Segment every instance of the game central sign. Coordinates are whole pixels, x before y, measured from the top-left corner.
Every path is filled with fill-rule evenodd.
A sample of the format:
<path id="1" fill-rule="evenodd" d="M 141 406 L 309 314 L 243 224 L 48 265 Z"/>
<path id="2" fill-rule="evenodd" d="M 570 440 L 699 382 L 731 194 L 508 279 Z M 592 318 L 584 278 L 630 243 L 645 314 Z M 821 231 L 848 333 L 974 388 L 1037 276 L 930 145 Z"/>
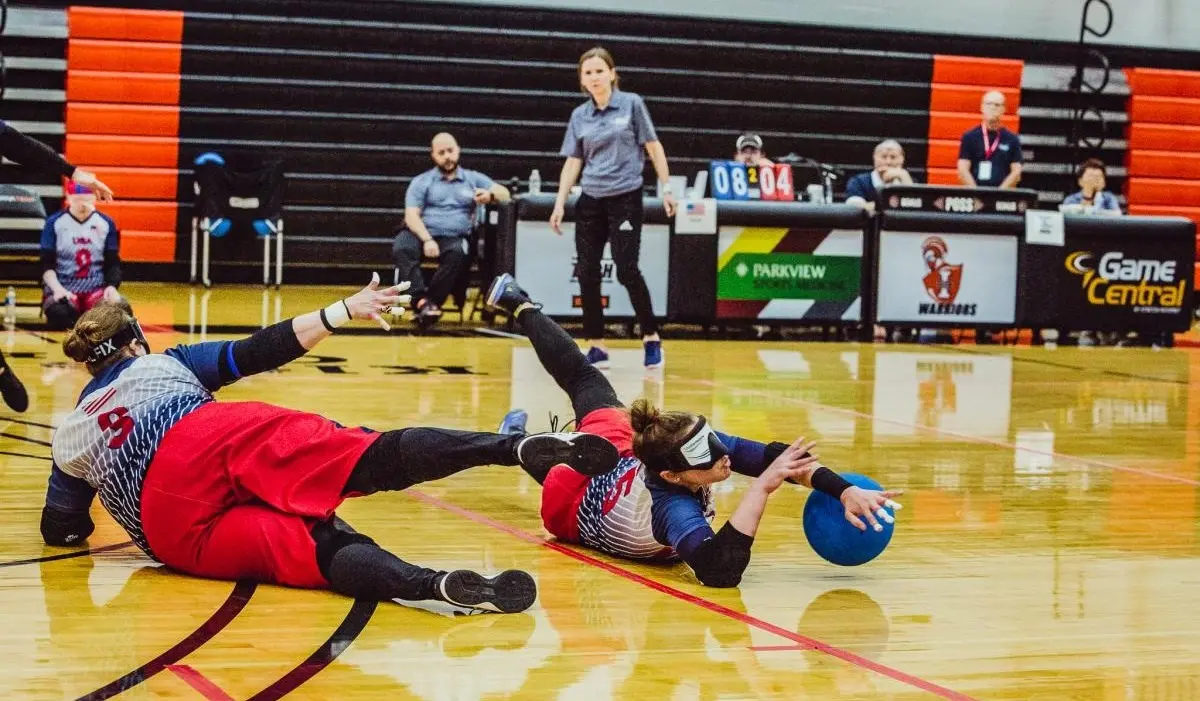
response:
<path id="1" fill-rule="evenodd" d="M 1194 268 L 1194 238 L 1182 237 L 1149 236 L 1144 238 L 1083 235 L 1069 229 L 1059 268 L 1058 295 L 1061 316 L 1073 330 L 1131 330 L 1170 327 L 1181 330 L 1190 326 Z"/>
<path id="2" fill-rule="evenodd" d="M 1066 257 L 1065 264 L 1069 271 L 1081 277 L 1081 284 L 1089 304 L 1097 306 L 1117 306 L 1130 307 L 1137 313 L 1177 313 L 1183 304 L 1187 282 L 1177 274 L 1177 261 L 1126 257 L 1122 251 L 1111 251 L 1104 254 L 1097 261 L 1095 255 L 1089 251 L 1076 251 Z"/>

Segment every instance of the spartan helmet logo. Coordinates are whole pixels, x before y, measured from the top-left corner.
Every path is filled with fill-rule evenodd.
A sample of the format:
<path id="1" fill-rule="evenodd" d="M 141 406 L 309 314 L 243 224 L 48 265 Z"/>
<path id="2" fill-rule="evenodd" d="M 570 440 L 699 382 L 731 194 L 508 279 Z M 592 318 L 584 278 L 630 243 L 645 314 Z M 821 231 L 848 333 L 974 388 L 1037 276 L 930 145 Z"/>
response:
<path id="1" fill-rule="evenodd" d="M 922 244 L 922 255 L 930 271 L 923 278 L 925 289 L 934 302 L 941 304 L 950 304 L 954 302 L 959 291 L 962 277 L 962 264 L 951 265 L 944 260 L 948 250 L 946 242 L 940 237 L 932 236 L 925 239 Z"/>

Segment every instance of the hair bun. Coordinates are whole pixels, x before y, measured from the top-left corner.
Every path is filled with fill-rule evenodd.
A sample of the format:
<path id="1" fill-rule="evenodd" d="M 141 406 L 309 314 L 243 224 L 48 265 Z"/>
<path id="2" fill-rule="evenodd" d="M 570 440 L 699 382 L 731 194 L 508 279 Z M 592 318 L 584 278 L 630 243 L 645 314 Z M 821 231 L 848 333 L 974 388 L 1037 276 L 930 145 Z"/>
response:
<path id="1" fill-rule="evenodd" d="M 644 433 L 657 422 L 660 416 L 660 410 L 651 404 L 649 400 L 642 398 L 634 401 L 630 409 L 630 417 L 633 430 L 638 433 Z"/>

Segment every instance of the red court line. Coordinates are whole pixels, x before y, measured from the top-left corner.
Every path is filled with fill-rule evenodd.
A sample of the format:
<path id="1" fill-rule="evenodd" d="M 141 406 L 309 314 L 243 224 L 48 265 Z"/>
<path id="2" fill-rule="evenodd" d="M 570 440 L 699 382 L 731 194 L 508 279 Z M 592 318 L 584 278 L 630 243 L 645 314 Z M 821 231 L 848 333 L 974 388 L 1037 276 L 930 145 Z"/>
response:
<path id="1" fill-rule="evenodd" d="M 808 407 L 920 430 L 948 436 L 968 441 L 1032 453 L 1110 469 L 1138 474 L 1149 477 L 1200 487 L 1200 481 L 1185 477 L 1120 465 L 1090 458 L 1085 458 L 1052 451 L 1019 447 L 1009 442 L 953 431 L 917 423 L 911 423 L 882 418 L 870 413 L 828 405 L 792 397 L 782 396 L 763 391 L 734 388 L 723 388 L 728 391 L 759 396 Z M 671 376 L 672 381 L 691 382 L 711 388 L 719 388 L 718 384 L 711 381 Z"/>
<path id="2" fill-rule="evenodd" d="M 175 664 L 166 666 L 169 670 L 210 701 L 235 701 L 232 697 L 201 673 L 189 665 L 183 664 Z"/>
<path id="3" fill-rule="evenodd" d="M 522 530 L 416 490 L 408 489 L 404 493 L 424 502 L 468 519 L 504 532 L 531 543 L 541 545 L 580 562 L 600 569 L 627 580 L 742 623 L 782 637 L 808 649 L 812 649 L 943 698 L 958 701 L 974 701 L 971 697 L 911 675 L 842 649 L 780 627 L 768 622 L 691 594 L 553 541 L 547 541 Z"/>

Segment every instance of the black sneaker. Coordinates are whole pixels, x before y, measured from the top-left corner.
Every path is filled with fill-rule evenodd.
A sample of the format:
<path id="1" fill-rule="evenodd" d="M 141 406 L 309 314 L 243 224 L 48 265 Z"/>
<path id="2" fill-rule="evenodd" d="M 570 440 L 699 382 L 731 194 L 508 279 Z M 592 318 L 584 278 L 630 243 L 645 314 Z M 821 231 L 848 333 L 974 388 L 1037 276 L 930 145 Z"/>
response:
<path id="1" fill-rule="evenodd" d="M 21 413 L 27 410 L 29 403 L 27 391 L 5 360 L 3 354 L 0 352 L 0 395 L 5 403 L 16 412 Z"/>
<path id="2" fill-rule="evenodd" d="M 523 466 L 539 474 L 545 474 L 554 466 L 564 464 L 587 476 L 596 476 L 610 471 L 616 467 L 620 457 L 617 448 L 605 438 L 593 434 L 560 432 L 534 434 L 524 438 L 517 445 L 517 457 Z"/>
<path id="3" fill-rule="evenodd" d="M 436 584 L 436 590 L 439 597 L 448 603 L 468 608 L 504 613 L 516 613 L 526 610 L 534 603 L 537 593 L 536 583 L 532 576 L 521 570 L 508 570 L 490 578 L 469 570 L 455 570 L 444 575 Z"/>
<path id="4" fill-rule="evenodd" d="M 493 311 L 502 311 L 511 316 L 516 314 L 517 308 L 524 304 L 533 304 L 532 300 L 518 285 L 512 275 L 505 273 L 496 277 L 489 288 L 485 301 L 486 306 Z M 541 305 L 535 305 L 538 309 Z"/>

